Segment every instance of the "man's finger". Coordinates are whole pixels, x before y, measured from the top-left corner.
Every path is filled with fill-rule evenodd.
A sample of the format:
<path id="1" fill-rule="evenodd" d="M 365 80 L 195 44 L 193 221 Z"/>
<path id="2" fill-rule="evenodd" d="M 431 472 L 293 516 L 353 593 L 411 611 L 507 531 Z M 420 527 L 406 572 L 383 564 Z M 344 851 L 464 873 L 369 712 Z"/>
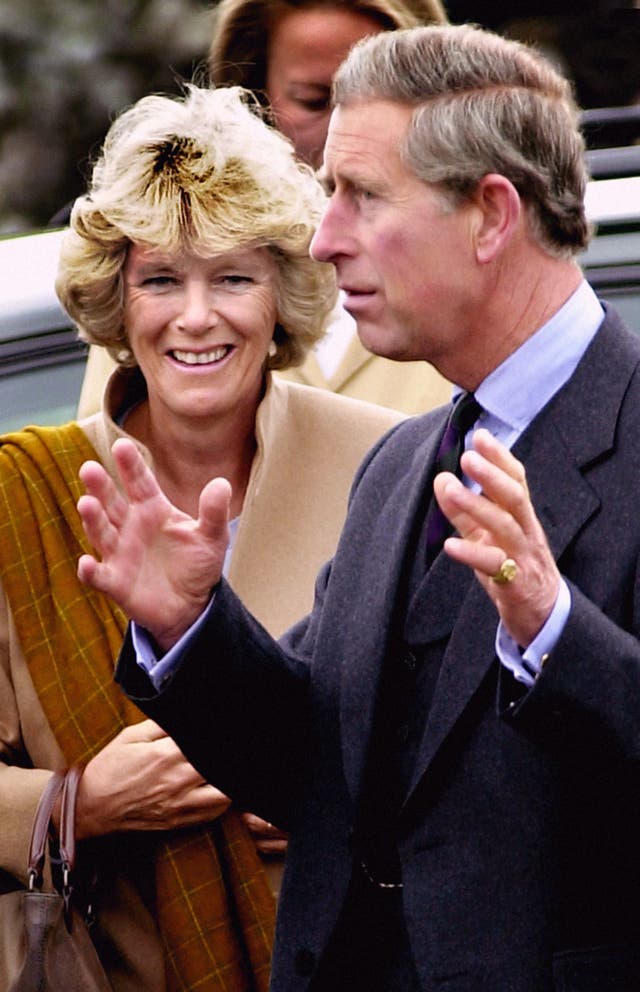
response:
<path id="1" fill-rule="evenodd" d="M 488 579 L 497 574 L 501 566 L 508 557 L 505 550 L 494 545 L 470 541 L 453 536 L 446 539 L 445 548 L 450 557 L 469 567 L 479 574 Z"/>
<path id="2" fill-rule="evenodd" d="M 103 556 L 111 546 L 116 538 L 117 531 L 108 516 L 103 503 L 97 496 L 89 495 L 82 495 L 78 501 L 77 508 L 87 538 L 92 546 Z"/>
<path id="3" fill-rule="evenodd" d="M 491 462 L 477 451 L 467 451 L 461 463 L 465 474 L 477 484 L 486 500 L 501 508 L 515 520 L 524 533 L 530 532 L 535 513 L 530 498 L 525 478 L 516 478 Z"/>
<path id="4" fill-rule="evenodd" d="M 100 564 L 95 558 L 87 554 L 83 554 L 78 561 L 77 572 L 79 580 L 83 583 L 99 591 L 104 591 L 100 583 L 100 575 L 99 577 Z"/>
<path id="5" fill-rule="evenodd" d="M 474 450 L 521 485 L 526 486 L 526 474 L 524 466 L 505 445 L 500 442 L 487 429 L 481 428 L 474 432 L 472 442 L 472 450 Z"/>
<path id="6" fill-rule="evenodd" d="M 205 537 L 216 540 L 227 540 L 229 513 L 232 491 L 230 483 L 222 477 L 211 480 L 203 489 L 199 501 L 199 527 L 201 532 Z"/>
<path id="7" fill-rule="evenodd" d="M 462 538 L 479 540 L 479 532 L 490 534 L 490 543 L 510 548 L 522 541 L 522 530 L 510 512 L 484 495 L 473 492 L 465 487 L 459 479 L 450 473 L 441 473 L 434 481 L 434 492 L 443 512 Z"/>
<path id="8" fill-rule="evenodd" d="M 93 497 L 100 503 L 104 513 L 108 515 L 109 520 L 118 527 L 127 513 L 127 505 L 126 501 L 118 490 L 114 482 L 102 465 L 94 461 L 86 461 L 80 468 L 79 475 L 88 496 Z"/>
<path id="9" fill-rule="evenodd" d="M 146 464 L 141 454 L 134 443 L 129 438 L 118 438 L 111 449 L 123 487 L 128 497 L 131 502 L 144 502 L 158 496 L 162 496 L 162 492 L 152 471 Z"/>

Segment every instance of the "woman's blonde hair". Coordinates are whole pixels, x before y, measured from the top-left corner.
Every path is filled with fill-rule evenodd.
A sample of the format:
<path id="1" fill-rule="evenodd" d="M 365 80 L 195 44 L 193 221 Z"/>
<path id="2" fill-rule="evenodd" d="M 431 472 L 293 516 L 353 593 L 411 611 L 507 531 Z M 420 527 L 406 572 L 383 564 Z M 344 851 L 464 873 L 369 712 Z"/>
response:
<path id="1" fill-rule="evenodd" d="M 269 368 L 280 369 L 301 363 L 307 350 L 322 336 L 337 295 L 333 266 L 317 263 L 309 257 L 310 242 L 324 207 L 325 195 L 310 169 L 296 160 L 291 143 L 263 121 L 253 96 L 239 88 L 206 89 L 187 84 L 183 96 L 148 95 L 120 115 L 111 126 L 94 169 L 88 192 L 74 203 L 69 230 L 63 240 L 56 288 L 59 298 L 86 341 L 104 346 L 122 364 L 135 365 L 123 320 L 123 268 L 130 244 L 138 243 L 171 251 L 188 249 L 206 257 L 241 248 L 267 247 L 277 262 L 276 299 L 278 319 L 274 335 L 277 353 L 268 359 Z"/>

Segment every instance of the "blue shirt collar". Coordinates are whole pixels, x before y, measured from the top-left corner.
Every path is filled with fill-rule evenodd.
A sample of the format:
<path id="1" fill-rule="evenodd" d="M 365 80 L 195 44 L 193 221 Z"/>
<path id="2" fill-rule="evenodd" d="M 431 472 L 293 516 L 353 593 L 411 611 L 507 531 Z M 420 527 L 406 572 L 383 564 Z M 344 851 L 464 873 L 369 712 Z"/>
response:
<path id="1" fill-rule="evenodd" d="M 518 435 L 528 426 L 556 392 L 568 381 L 604 319 L 604 311 L 592 288 L 584 279 L 574 293 L 558 311 L 484 380 L 475 392 L 476 397 L 488 415 L 502 422 Z M 454 387 L 454 400 L 461 391 L 458 387 Z"/>

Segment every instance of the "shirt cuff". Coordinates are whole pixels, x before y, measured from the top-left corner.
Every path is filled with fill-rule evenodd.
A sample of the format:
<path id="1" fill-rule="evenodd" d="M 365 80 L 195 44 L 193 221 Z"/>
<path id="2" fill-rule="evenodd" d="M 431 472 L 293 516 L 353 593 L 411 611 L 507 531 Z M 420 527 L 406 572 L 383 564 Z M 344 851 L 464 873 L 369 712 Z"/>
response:
<path id="1" fill-rule="evenodd" d="M 168 652 L 161 659 L 157 659 L 155 646 L 151 637 L 146 629 L 132 622 L 131 627 L 132 641 L 138 666 L 146 673 L 156 691 L 161 691 L 168 683 L 181 665 L 183 653 L 191 642 L 197 635 L 210 613 L 215 596 L 214 594 L 203 612 Z"/>
<path id="2" fill-rule="evenodd" d="M 500 621 L 496 635 L 496 652 L 502 665 L 510 671 L 518 681 L 529 687 L 533 685 L 549 655 L 555 647 L 562 633 L 571 609 L 571 595 L 567 583 L 561 579 L 558 595 L 551 614 L 536 637 L 523 653 Z"/>

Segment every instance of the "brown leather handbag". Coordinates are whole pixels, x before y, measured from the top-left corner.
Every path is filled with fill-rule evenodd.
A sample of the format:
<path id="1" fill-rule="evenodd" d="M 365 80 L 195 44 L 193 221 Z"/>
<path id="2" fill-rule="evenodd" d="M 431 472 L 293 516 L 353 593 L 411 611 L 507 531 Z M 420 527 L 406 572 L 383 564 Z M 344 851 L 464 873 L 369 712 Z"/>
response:
<path id="1" fill-rule="evenodd" d="M 35 815 L 29 852 L 28 873 L 28 888 L 0 895 L 0 992 L 113 992 L 88 931 L 84 916 L 74 905 L 75 831 L 75 810 L 77 791 L 83 768 L 75 765 L 66 772 L 55 772 L 44 790 Z M 60 841 L 59 845 L 62 876 L 62 893 L 42 891 L 44 862 L 53 808 L 61 793 Z"/>

